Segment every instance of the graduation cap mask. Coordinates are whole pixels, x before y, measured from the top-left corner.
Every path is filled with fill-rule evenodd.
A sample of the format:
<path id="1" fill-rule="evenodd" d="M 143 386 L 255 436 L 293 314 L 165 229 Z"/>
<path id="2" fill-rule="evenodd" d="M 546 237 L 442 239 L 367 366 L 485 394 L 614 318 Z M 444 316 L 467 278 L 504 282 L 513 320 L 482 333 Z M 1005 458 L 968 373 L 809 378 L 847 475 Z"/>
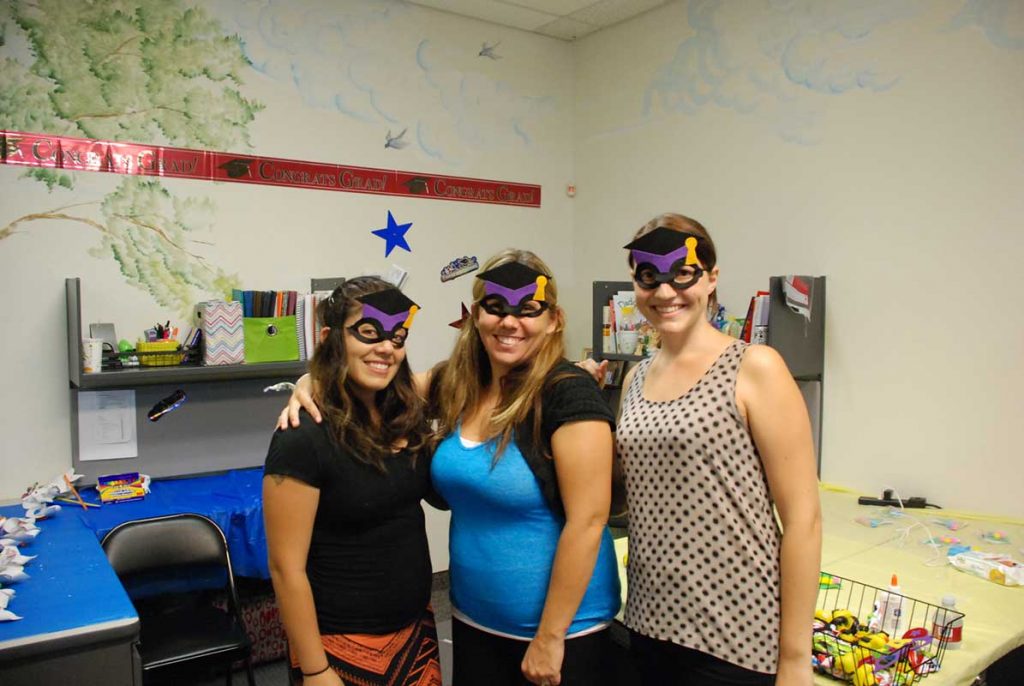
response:
<path id="1" fill-rule="evenodd" d="M 357 340 L 367 344 L 374 344 L 389 339 L 397 349 L 403 347 L 414 317 L 420 308 L 397 288 L 389 288 L 356 298 L 363 306 L 362 317 L 352 325 L 348 329 Z"/>
<path id="2" fill-rule="evenodd" d="M 698 236 L 663 227 L 659 227 L 623 247 L 629 250 L 635 265 L 633 278 L 639 287 L 649 290 L 655 289 L 663 283 L 667 283 L 677 290 L 685 290 L 698 282 L 705 270 L 697 255 Z"/>
<path id="3" fill-rule="evenodd" d="M 510 314 L 519 317 L 536 317 L 543 313 L 548 307 L 545 290 L 549 280 L 548 276 L 526 265 L 516 262 L 509 262 L 480 273 L 477 277 L 483 281 L 485 286 L 484 295 L 478 303 L 489 314 L 502 317 Z"/>

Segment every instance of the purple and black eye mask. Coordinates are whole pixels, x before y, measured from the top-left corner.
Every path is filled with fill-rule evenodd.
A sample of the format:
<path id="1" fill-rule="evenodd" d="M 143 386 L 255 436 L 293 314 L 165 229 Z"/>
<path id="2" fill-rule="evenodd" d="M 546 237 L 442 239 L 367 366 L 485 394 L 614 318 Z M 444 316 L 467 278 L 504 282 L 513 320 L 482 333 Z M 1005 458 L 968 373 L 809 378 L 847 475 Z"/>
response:
<path id="1" fill-rule="evenodd" d="M 495 294 L 483 297 L 480 302 L 480 307 L 493 316 L 504 317 L 510 315 L 517 317 L 536 317 L 543 313 L 547 308 L 547 303 L 543 301 L 534 301 L 527 295 L 518 305 L 512 306 L 502 296 Z M 532 302 L 536 302 L 539 307 L 526 311 L 526 305 Z"/>
<path id="2" fill-rule="evenodd" d="M 403 326 L 409 315 L 409 310 L 396 314 L 389 315 L 374 307 L 363 303 L 363 317 L 350 328 L 355 332 L 361 325 L 368 324 L 373 326 L 378 336 L 378 340 L 391 339 L 395 337 L 398 332 Z M 360 338 L 364 342 L 368 342 Z"/>
<path id="3" fill-rule="evenodd" d="M 524 313 L 523 309 L 526 303 L 531 301 L 538 288 L 535 282 L 516 289 L 506 287 L 489 281 L 485 281 L 485 295 L 480 301 L 481 306 L 489 313 L 496 316 L 506 316 L 510 314 L 518 317 L 525 316 L 538 316 L 546 309 L 547 303 L 543 301 L 536 301 L 542 306 L 535 311 Z"/>
<path id="4" fill-rule="evenodd" d="M 698 266 L 693 264 L 694 274 L 693 278 L 688 281 L 681 283 L 675 280 L 686 265 L 688 250 L 685 245 L 666 254 L 657 254 L 631 248 L 630 252 L 635 264 L 634 280 L 642 289 L 653 290 L 665 282 L 680 291 L 688 289 L 698 282 L 704 271 Z M 653 270 L 653 282 L 640 280 L 637 276 L 645 269 Z"/>

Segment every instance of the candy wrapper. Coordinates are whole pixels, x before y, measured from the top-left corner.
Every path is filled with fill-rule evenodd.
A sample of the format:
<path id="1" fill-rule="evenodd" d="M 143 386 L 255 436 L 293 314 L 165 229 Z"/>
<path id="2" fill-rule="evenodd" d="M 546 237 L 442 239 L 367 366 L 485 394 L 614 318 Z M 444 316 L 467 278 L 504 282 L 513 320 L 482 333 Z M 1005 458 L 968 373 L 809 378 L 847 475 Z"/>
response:
<path id="1" fill-rule="evenodd" d="M 985 553 L 973 550 L 968 550 L 949 556 L 949 562 L 956 568 L 960 570 L 1005 586 L 1024 586 L 1024 566 L 1006 555 L 995 553 Z"/>

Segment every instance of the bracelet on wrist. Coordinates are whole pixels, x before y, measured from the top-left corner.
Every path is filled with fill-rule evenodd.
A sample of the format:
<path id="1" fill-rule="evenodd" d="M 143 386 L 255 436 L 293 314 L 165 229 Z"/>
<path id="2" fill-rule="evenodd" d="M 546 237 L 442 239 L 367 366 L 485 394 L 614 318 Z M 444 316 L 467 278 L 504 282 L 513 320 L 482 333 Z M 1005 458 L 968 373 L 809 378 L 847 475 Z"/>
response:
<path id="1" fill-rule="evenodd" d="M 310 673 L 302 672 L 301 673 L 303 677 L 310 677 L 317 676 L 326 672 L 331 668 L 329 662 L 324 668 L 318 671 Z"/>

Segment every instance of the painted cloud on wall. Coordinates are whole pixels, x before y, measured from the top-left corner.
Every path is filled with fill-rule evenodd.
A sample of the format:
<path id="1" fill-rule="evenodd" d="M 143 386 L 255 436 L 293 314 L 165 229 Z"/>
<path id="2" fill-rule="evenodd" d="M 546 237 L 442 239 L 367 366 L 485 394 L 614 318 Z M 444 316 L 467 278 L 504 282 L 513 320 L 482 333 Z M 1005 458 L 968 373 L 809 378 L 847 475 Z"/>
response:
<path id="1" fill-rule="evenodd" d="M 643 115 L 659 111 L 692 114 L 709 105 L 762 118 L 786 141 L 812 145 L 818 140 L 817 126 L 827 98 L 858 92 L 874 93 L 888 90 L 900 83 L 896 65 L 886 64 L 878 47 L 892 40 L 899 21 L 918 16 L 930 6 L 926 0 L 774 0 L 758 3 L 737 3 L 724 0 L 691 0 L 687 7 L 687 22 L 692 33 L 678 45 L 674 57 L 656 71 L 644 95 Z M 969 0 L 949 28 L 978 25 L 993 43 L 1002 47 L 1018 47 L 1023 40 L 1024 6 L 1015 0 Z"/>
<path id="2" fill-rule="evenodd" d="M 951 28 L 956 29 L 971 26 L 979 27 L 991 42 L 998 47 L 1017 50 L 1024 50 L 1024 4 L 1018 0 L 968 0 L 963 8 L 951 22 Z"/>
<path id="3" fill-rule="evenodd" d="M 331 110 L 362 123 L 380 124 L 381 134 L 388 128 L 399 131 L 408 126 L 411 147 L 430 157 L 455 165 L 475 151 L 532 143 L 530 132 L 557 105 L 552 97 L 525 94 L 481 71 L 476 44 L 461 48 L 422 38 L 422 9 L 387 0 L 306 3 L 300 6 L 281 0 L 256 0 L 240 4 L 231 15 L 244 39 L 246 53 L 256 69 L 275 80 L 292 84 L 308 107 Z"/>

